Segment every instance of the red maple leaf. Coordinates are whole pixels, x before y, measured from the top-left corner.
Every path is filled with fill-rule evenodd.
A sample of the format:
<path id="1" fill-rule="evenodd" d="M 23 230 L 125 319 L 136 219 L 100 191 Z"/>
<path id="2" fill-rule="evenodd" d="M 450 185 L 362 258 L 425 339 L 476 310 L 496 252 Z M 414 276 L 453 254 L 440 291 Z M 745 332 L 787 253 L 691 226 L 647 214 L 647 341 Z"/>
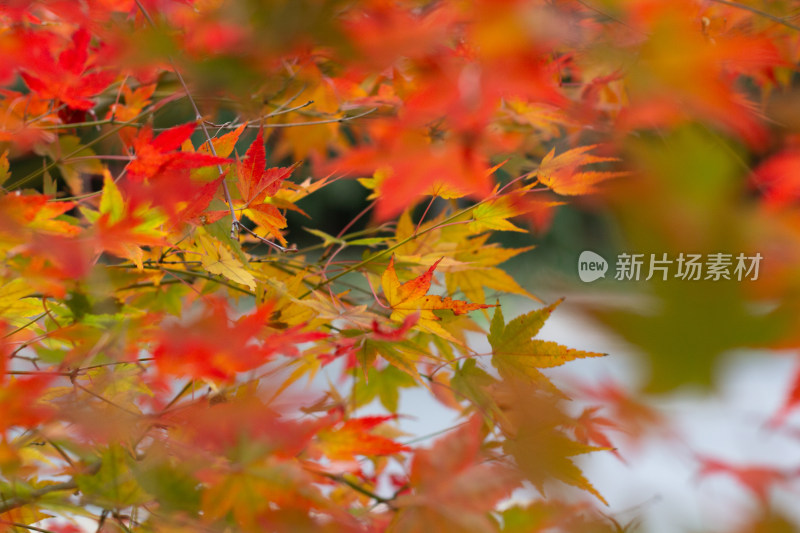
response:
<path id="1" fill-rule="evenodd" d="M 0 434 L 4 434 L 7 429 L 15 426 L 32 427 L 44 421 L 52 414 L 52 410 L 38 401 L 51 384 L 52 376 L 46 375 L 36 375 L 18 379 L 12 379 L 4 382 L 0 388 L 0 411 L 2 415 L 0 419 Z"/>
<path id="2" fill-rule="evenodd" d="M 228 163 L 232 161 L 228 159 L 197 152 L 183 152 L 176 151 L 184 141 L 188 140 L 196 128 L 196 123 L 189 123 L 166 130 L 153 139 L 152 127 L 144 127 L 132 142 L 136 157 L 127 167 L 127 173 L 134 180 L 153 178 L 168 172 L 185 170 Z"/>
<path id="3" fill-rule="evenodd" d="M 289 177 L 297 165 L 286 167 L 278 167 L 266 168 L 266 154 L 263 136 L 263 132 L 259 131 L 258 136 L 248 149 L 243 160 L 237 164 L 238 188 L 246 207 L 263 202 L 266 197 L 274 195 L 280 188 L 282 182 Z"/>
<path id="4" fill-rule="evenodd" d="M 800 198 L 800 150 L 794 149 L 787 149 L 772 156 L 758 166 L 754 173 L 754 182 L 763 192 L 766 205 L 773 207 L 781 207 L 796 201 Z"/>
<path id="5" fill-rule="evenodd" d="M 167 411 L 163 417 L 163 421 L 171 426 L 180 428 L 181 437 L 187 445 L 182 449 L 189 454 L 204 451 L 220 454 L 243 441 L 263 443 L 269 446 L 272 454 L 282 458 L 293 458 L 304 449 L 317 432 L 328 424 L 328 419 L 314 419 L 296 420 L 286 416 L 273 405 L 254 395 L 246 395 L 239 397 L 228 397 L 224 401 L 212 402 L 210 406 L 205 402 L 194 402 L 179 409 Z"/>
<path id="6" fill-rule="evenodd" d="M 630 438 L 632 442 L 640 442 L 643 437 L 654 430 L 663 430 L 667 437 L 672 433 L 664 417 L 655 409 L 634 396 L 633 392 L 612 381 L 606 381 L 595 384 L 576 383 L 576 390 L 579 395 L 589 400 L 601 403 L 609 414 L 609 419 L 614 421 L 615 427 Z"/>
<path id="7" fill-rule="evenodd" d="M 303 332 L 298 326 L 274 333 L 266 333 L 265 324 L 272 311 L 271 306 L 263 305 L 234 321 L 230 316 L 227 304 L 222 300 L 212 300 L 198 319 L 186 324 L 172 325 L 161 332 L 157 339 L 158 344 L 153 354 L 160 371 L 165 374 L 189 376 L 195 379 L 211 379 L 219 381 L 231 380 L 237 373 L 253 369 L 267 362 L 276 354 L 297 355 L 299 344 L 323 338 L 326 334 L 319 332 Z"/>
<path id="8" fill-rule="evenodd" d="M 184 209 L 178 214 L 178 218 L 182 221 L 189 222 L 195 224 L 207 224 L 212 223 L 227 214 L 227 211 L 204 212 L 214 198 L 224 177 L 220 178 L 204 185 L 196 191 Z"/>
<path id="9" fill-rule="evenodd" d="M 800 406 L 800 367 L 794 371 L 794 374 L 791 386 L 782 405 L 770 421 L 770 425 L 774 427 L 784 423 L 788 415 Z"/>
<path id="10" fill-rule="evenodd" d="M 116 78 L 112 71 L 96 69 L 89 57 L 89 44 L 91 37 L 86 28 L 80 28 L 72 36 L 72 46 L 62 51 L 57 60 L 53 56 L 49 46 L 35 46 L 27 52 L 30 59 L 21 75 L 30 89 L 42 98 L 51 99 L 65 103 L 71 109 L 83 111 L 91 109 L 95 104 L 90 98 L 105 89 Z M 33 42 L 43 44 L 38 41 Z"/>
<path id="11" fill-rule="evenodd" d="M 699 457 L 701 468 L 698 475 L 702 477 L 714 474 L 724 474 L 732 477 L 741 485 L 752 492 L 763 505 L 767 505 L 770 490 L 773 486 L 785 483 L 797 477 L 799 473 L 797 469 L 791 470 L 783 468 L 750 465 L 748 466 L 738 465 L 707 457 Z"/>
<path id="12" fill-rule="evenodd" d="M 616 457 L 622 462 L 626 462 L 619 453 L 606 434 L 607 429 L 621 430 L 618 424 L 609 418 L 597 415 L 597 412 L 602 408 L 598 406 L 585 408 L 579 417 L 575 420 L 575 424 L 573 429 L 576 439 L 585 444 L 590 444 L 605 448 L 609 448 Z"/>

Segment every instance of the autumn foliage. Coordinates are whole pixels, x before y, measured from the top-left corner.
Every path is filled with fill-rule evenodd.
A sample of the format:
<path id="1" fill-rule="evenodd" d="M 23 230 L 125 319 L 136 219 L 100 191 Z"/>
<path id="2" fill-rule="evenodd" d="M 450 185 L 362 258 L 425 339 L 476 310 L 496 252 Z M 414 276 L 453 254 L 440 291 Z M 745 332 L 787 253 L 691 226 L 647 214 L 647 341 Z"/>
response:
<path id="1" fill-rule="evenodd" d="M 798 12 L 791 2 L 698 0 L 293 0 L 10 0 L 0 6 L 0 530 L 79 531 L 90 520 L 97 531 L 333 531 L 440 532 L 627 531 L 635 522 L 608 514 L 605 497 L 581 470 L 581 458 L 610 453 L 625 461 L 617 445 L 666 430 L 664 417 L 634 392 L 612 382 L 564 384 L 547 370 L 613 354 L 579 350 L 540 337 L 540 331 L 562 300 L 503 266 L 513 259 L 536 265 L 533 246 L 508 244 L 503 234 L 546 234 L 562 206 L 614 220 L 616 247 L 644 252 L 761 252 L 766 257 L 759 279 L 753 283 L 653 281 L 643 291 L 657 304 L 650 310 L 590 305 L 584 310 L 640 349 L 651 370 L 646 392 L 669 392 L 683 385 L 713 386 L 713 369 L 726 350 L 743 347 L 796 348 L 800 254 L 800 108 L 796 67 L 800 54 Z M 743 532 L 786 523 L 770 508 L 769 488 L 796 478 L 797 472 L 697 455 L 697 476 L 728 475 L 751 490 L 759 510 Z M 451 411 L 457 423 L 429 436 L 401 432 L 407 389 Z M 307 216 L 305 202 L 342 200 L 325 192 L 344 180 L 359 184 L 367 203 L 346 222 Z M 779 385 L 792 391 L 768 427 L 783 428 L 800 401 L 797 379 Z M 511 295 L 525 300 L 526 313 L 503 308 Z"/>

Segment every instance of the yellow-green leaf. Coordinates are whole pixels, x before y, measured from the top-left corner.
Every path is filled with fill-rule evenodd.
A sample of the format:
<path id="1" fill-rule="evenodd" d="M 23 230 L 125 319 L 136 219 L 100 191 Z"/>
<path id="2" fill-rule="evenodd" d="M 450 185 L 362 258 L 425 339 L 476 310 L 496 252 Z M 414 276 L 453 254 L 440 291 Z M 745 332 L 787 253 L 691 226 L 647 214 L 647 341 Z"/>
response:
<path id="1" fill-rule="evenodd" d="M 232 281 L 248 286 L 251 290 L 255 290 L 256 285 L 254 276 L 246 269 L 245 265 L 228 250 L 225 246 L 206 235 L 200 234 L 197 238 L 198 242 L 204 253 L 201 257 L 202 266 L 211 274 L 218 274 Z"/>
<path id="2" fill-rule="evenodd" d="M 560 301 L 541 309 L 535 310 L 514 319 L 506 325 L 501 308 L 496 309 L 491 325 L 488 337 L 493 352 L 492 363 L 503 376 L 523 376 L 535 382 L 541 382 L 543 377 L 537 369 L 558 366 L 577 358 L 598 357 L 606 354 L 589 352 L 567 348 L 556 343 L 533 338 L 539 331 Z"/>
<path id="3" fill-rule="evenodd" d="M 511 203 L 509 198 L 505 197 L 501 197 L 494 201 L 482 203 L 472 210 L 472 220 L 468 225 L 469 230 L 474 233 L 479 233 L 490 230 L 525 232 L 525 230 L 508 221 L 508 219 L 521 213 Z"/>
<path id="4" fill-rule="evenodd" d="M 104 173 L 104 184 L 99 208 L 101 214 L 108 214 L 109 218 L 109 223 L 113 224 L 119 221 L 123 218 L 124 210 L 124 202 L 120 191 L 110 174 L 107 170 Z"/>

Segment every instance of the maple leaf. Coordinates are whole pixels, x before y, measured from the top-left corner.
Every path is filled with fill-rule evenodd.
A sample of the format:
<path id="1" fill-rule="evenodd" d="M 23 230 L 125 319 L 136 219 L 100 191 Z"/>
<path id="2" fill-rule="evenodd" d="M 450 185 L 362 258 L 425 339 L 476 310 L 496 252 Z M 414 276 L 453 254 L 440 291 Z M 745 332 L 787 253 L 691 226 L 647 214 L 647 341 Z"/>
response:
<path id="1" fill-rule="evenodd" d="M 59 217 L 75 207 L 75 203 L 67 201 L 57 202 L 51 202 L 49 197 L 42 195 L 31 195 L 5 194 L 0 196 L 0 246 L 23 243 L 29 241 L 35 234 L 73 236 L 80 234 L 80 228 Z"/>
<path id="2" fill-rule="evenodd" d="M 647 405 L 635 397 L 631 391 L 620 385 L 609 381 L 605 381 L 600 383 L 591 385 L 578 383 L 575 388 L 576 394 L 580 397 L 595 401 L 601 402 L 608 411 L 615 424 L 625 435 L 635 440 L 642 439 L 649 431 L 666 425 L 666 419 L 654 408 Z"/>
<path id="3" fill-rule="evenodd" d="M 223 211 L 205 212 L 216 195 L 224 176 L 203 185 L 197 190 L 191 199 L 182 210 L 178 213 L 177 218 L 182 221 L 189 222 L 195 224 L 209 224 L 225 216 L 229 212 Z"/>
<path id="4" fill-rule="evenodd" d="M 86 28 L 80 28 L 72 36 L 72 46 L 62 51 L 57 60 L 54 59 L 48 47 L 42 46 L 39 42 L 30 52 L 31 60 L 21 75 L 30 89 L 43 98 L 64 102 L 70 108 L 83 111 L 91 109 L 96 104 L 88 98 L 104 90 L 115 78 L 114 72 L 92 70 L 88 52 L 91 36 Z"/>
<path id="5" fill-rule="evenodd" d="M 554 342 L 539 340 L 533 338 L 539 331 L 551 313 L 561 302 L 560 300 L 551 305 L 520 316 L 506 324 L 501 309 L 497 308 L 492 320 L 488 337 L 493 352 L 492 363 L 503 376 L 524 376 L 536 382 L 541 382 L 545 379 L 538 369 L 558 366 L 577 358 L 596 357 L 604 356 L 606 354 L 569 349 Z"/>
<path id="6" fill-rule="evenodd" d="M 280 167 L 266 168 L 266 155 L 262 130 L 258 135 L 248 149 L 243 160 L 237 162 L 237 187 L 241 195 L 245 215 L 277 239 L 285 246 L 287 243 L 280 230 L 286 227 L 286 220 L 283 214 L 273 205 L 265 202 L 268 197 L 272 197 L 279 191 L 284 180 L 288 178 L 299 164 L 299 162 L 289 167 Z"/>
<path id="7" fill-rule="evenodd" d="M 382 286 L 384 294 L 392 311 L 390 319 L 403 322 L 410 314 L 419 313 L 417 325 L 421 330 L 438 335 L 446 339 L 455 341 L 452 335 L 436 323 L 441 319 L 434 314 L 434 310 L 450 310 L 457 315 L 464 314 L 474 310 L 494 307 L 493 305 L 477 304 L 436 295 L 428 295 L 432 280 L 434 271 L 441 259 L 436 261 L 425 273 L 401 285 L 394 268 L 394 255 L 382 277 Z"/>
<path id="8" fill-rule="evenodd" d="M 445 282 L 449 291 L 454 292 L 459 288 L 467 298 L 477 303 L 485 303 L 484 287 L 507 293 L 523 295 L 536 301 L 540 301 L 537 297 L 526 290 L 510 275 L 496 265 L 527 251 L 532 248 L 502 249 L 497 243 L 487 244 L 489 234 L 459 241 L 463 244 L 453 255 L 454 259 L 464 264 L 454 266 L 445 271 Z"/>
<path id="9" fill-rule="evenodd" d="M 211 138 L 211 144 L 204 142 L 195 150 L 190 140 L 184 141 L 181 147 L 184 152 L 193 152 L 220 157 L 229 158 L 233 154 L 236 145 L 246 128 L 247 124 L 243 124 L 233 130 L 220 136 Z M 196 170 L 192 175 L 200 181 L 207 182 L 220 178 L 219 173 L 217 168 L 204 167 Z"/>
<path id="10" fill-rule="evenodd" d="M 577 455 L 609 449 L 584 444 L 573 440 L 565 433 L 565 429 L 574 426 L 574 421 L 561 410 L 562 396 L 546 388 L 531 387 L 527 380 L 521 380 L 512 376 L 494 385 L 491 393 L 496 404 L 502 412 L 498 417 L 498 423 L 504 434 L 503 449 L 514 458 L 518 466 L 528 480 L 544 495 L 544 486 L 547 481 L 556 480 L 587 491 L 607 505 L 602 496 L 585 477 L 572 458 Z"/>
<path id="11" fill-rule="evenodd" d="M 248 286 L 251 290 L 255 290 L 256 286 L 256 282 L 254 277 L 246 268 L 245 264 L 238 258 L 222 243 L 205 234 L 197 234 L 196 241 L 202 251 L 201 262 L 203 267 L 211 274 L 219 274 L 232 281 Z"/>
<path id="12" fill-rule="evenodd" d="M 379 335 L 362 338 L 355 352 L 356 357 L 362 368 L 366 370 L 374 363 L 378 355 L 395 367 L 413 378 L 419 384 L 422 380 L 416 364 L 424 352 L 417 344 L 409 340 L 381 340 Z M 403 324 L 409 324 L 408 316 Z"/>
<path id="13" fill-rule="evenodd" d="M 266 155 L 263 136 L 263 132 L 259 131 L 258 135 L 248 149 L 243 160 L 237 163 L 237 186 L 246 205 L 262 202 L 268 196 L 273 196 L 279 189 L 283 180 L 289 177 L 298 164 L 288 167 L 265 168 L 266 164 Z"/>
<path id="14" fill-rule="evenodd" d="M 618 161 L 618 158 L 595 156 L 587 153 L 600 145 L 591 145 L 571 149 L 555 157 L 555 147 L 543 158 L 536 173 L 539 182 L 550 188 L 554 192 L 561 195 L 575 195 L 590 194 L 597 191 L 595 185 L 606 180 L 628 174 L 628 172 L 594 171 L 579 170 L 579 167 L 596 163 Z"/>
<path id="15" fill-rule="evenodd" d="M 367 405 L 377 397 L 382 405 L 390 412 L 397 412 L 400 395 L 400 388 L 417 387 L 417 382 L 410 376 L 393 365 L 387 365 L 384 369 L 378 370 L 373 366 L 369 367 L 365 374 L 358 374 L 357 380 L 353 386 L 355 402 L 357 406 Z"/>
<path id="16" fill-rule="evenodd" d="M 373 320 L 372 325 L 372 329 L 375 339 L 387 341 L 397 341 L 405 339 L 405 334 L 416 324 L 419 317 L 417 314 L 411 314 L 406 316 L 402 324 L 398 328 L 391 330 L 385 330 L 381 328 L 377 320 Z"/>
<path id="17" fill-rule="evenodd" d="M 479 205 L 472 210 L 471 215 L 473 219 L 469 224 L 469 230 L 474 233 L 479 233 L 492 230 L 501 231 L 508 231 L 525 232 L 525 230 L 516 226 L 507 219 L 518 215 L 522 212 L 513 204 L 513 199 L 505 196 L 491 201 L 485 202 Z"/>
<path id="18" fill-rule="evenodd" d="M 800 369 L 795 369 L 791 385 L 782 404 L 770 421 L 770 425 L 777 426 L 785 423 L 786 417 L 800 405 Z"/>
<path id="19" fill-rule="evenodd" d="M 610 449 L 615 456 L 623 462 L 627 462 L 622 457 L 617 449 L 612 444 L 604 430 L 609 429 L 621 430 L 618 424 L 609 418 L 597 415 L 597 412 L 602 408 L 598 406 L 585 408 L 579 417 L 575 419 L 575 424 L 573 428 L 576 439 L 580 442 L 588 444 L 593 444 L 599 447 Z"/>
<path id="20" fill-rule="evenodd" d="M 268 203 L 264 203 L 252 206 L 244 211 L 245 215 L 256 223 L 260 227 L 267 231 L 269 235 L 274 236 L 283 246 L 287 246 L 287 242 L 281 231 L 288 225 L 285 217 L 276 206 Z"/>
<path id="21" fill-rule="evenodd" d="M 369 416 L 349 419 L 339 423 L 332 427 L 321 431 L 317 435 L 318 445 L 328 458 L 335 461 L 355 461 L 356 455 L 373 456 L 394 454 L 409 450 L 409 448 L 390 439 L 372 432 L 378 426 L 388 421 L 397 418 L 393 415 L 385 416 Z"/>
<path id="22" fill-rule="evenodd" d="M 110 106 L 105 118 L 115 118 L 121 122 L 126 122 L 134 120 L 150 102 L 152 96 L 156 88 L 156 84 L 143 85 L 133 90 L 128 84 L 124 84 L 120 90 L 125 99 L 125 104 L 115 103 Z"/>
<path id="23" fill-rule="evenodd" d="M 442 218 L 438 217 L 420 226 L 419 230 L 426 231 L 429 236 L 425 239 L 414 239 L 418 229 L 411 219 L 410 210 L 406 210 L 398 220 L 394 240 L 399 245 L 395 248 L 398 260 L 420 263 L 440 257 L 444 251 L 454 261 L 446 261 L 447 268 L 443 268 L 445 284 L 449 293 L 463 292 L 466 300 L 479 304 L 485 304 L 484 286 L 507 293 L 519 294 L 538 301 L 538 298 L 521 287 L 512 276 L 496 266 L 532 248 L 502 249 L 498 243 L 487 243 L 490 233 L 474 236 L 472 223 L 466 224 L 454 224 L 439 228 Z M 484 232 L 479 226 L 478 231 Z"/>
<path id="24" fill-rule="evenodd" d="M 730 30 L 719 36 L 708 26 L 704 32 L 699 31 L 693 19 L 698 15 L 690 1 L 670 4 L 653 4 L 647 13 L 648 25 L 641 28 L 648 34 L 647 45 L 642 48 L 642 62 L 626 74 L 626 90 L 632 104 L 622 112 L 617 128 L 653 128 L 672 127 L 683 122 L 701 120 L 735 133 L 754 147 L 761 148 L 766 145 L 768 137 L 764 123 L 759 121 L 758 105 L 748 101 L 738 84 L 737 72 L 747 72 L 749 79 L 762 78 L 762 84 L 773 83 L 775 69 L 785 61 L 769 38 L 756 32 L 743 32 L 738 30 L 740 24 L 730 24 Z M 684 61 L 675 61 L 675 57 L 683 57 Z"/>
<path id="25" fill-rule="evenodd" d="M 43 308 L 41 302 L 36 298 L 29 298 L 35 291 L 31 285 L 25 280 L 19 278 L 6 282 L 0 281 L 0 332 L 4 329 L 5 324 L 2 319 L 8 319 L 12 325 L 16 320 L 22 324 L 29 322 L 27 318 L 40 314 Z M 0 345 L 0 359 L 2 359 L 2 345 Z M 0 370 L 4 365 L 0 361 Z"/>
<path id="26" fill-rule="evenodd" d="M 220 381 L 231 380 L 237 373 L 253 369 L 267 362 L 276 354 L 294 355 L 298 353 L 297 344 L 326 337 L 322 332 L 303 332 L 299 326 L 267 335 L 262 335 L 267 319 L 273 311 L 270 305 L 259 306 L 251 313 L 234 320 L 229 317 L 228 309 L 224 301 L 214 300 L 204 308 L 202 315 L 190 323 L 173 325 L 160 332 L 153 355 L 160 371 L 166 374 L 190 376 L 195 379 L 208 379 Z"/>
<path id="27" fill-rule="evenodd" d="M 449 139 L 442 142 L 431 143 L 428 131 L 411 130 L 395 126 L 375 127 L 372 132 L 376 140 L 376 146 L 360 147 L 349 151 L 336 161 L 324 168 L 332 172 L 348 172 L 362 176 L 372 174 L 378 169 L 381 179 L 367 183 L 376 189 L 378 201 L 375 218 L 385 220 L 418 203 L 423 194 L 435 194 L 439 191 L 446 191 L 449 197 L 469 196 L 476 199 L 481 199 L 492 193 L 491 169 L 485 156 L 467 140 Z"/>
<path id="28" fill-rule="evenodd" d="M 487 515 L 502 498 L 507 497 L 520 481 L 519 476 L 509 468 L 499 463 L 488 462 L 481 450 L 482 436 L 481 432 L 482 418 L 473 415 L 465 424 L 436 441 L 430 449 L 418 449 L 413 456 L 409 480 L 412 492 L 398 497 L 395 502 L 399 511 L 393 521 L 391 530 L 399 532 L 436 531 L 459 531 L 482 532 L 497 531 Z"/>
<path id="29" fill-rule="evenodd" d="M 214 402 L 210 404 L 193 402 L 178 410 L 168 411 L 160 417 L 165 423 L 180 429 L 179 439 L 189 448 L 195 447 L 212 453 L 222 454 L 245 438 L 249 441 L 263 444 L 269 448 L 271 454 L 280 458 L 293 458 L 309 446 L 316 433 L 330 425 L 328 418 L 296 420 L 288 416 L 260 398 L 254 390 L 246 389 L 219 402 Z"/>
<path id="30" fill-rule="evenodd" d="M 50 385 L 52 376 L 40 375 L 8 380 L 2 377 L 2 387 L 0 387 L 0 411 L 4 414 L 0 419 L 0 434 L 5 434 L 8 429 L 16 426 L 28 428 L 42 423 L 54 414 L 54 410 L 44 404 L 39 400 L 46 392 Z"/>
<path id="31" fill-rule="evenodd" d="M 763 506 L 768 505 L 770 489 L 774 486 L 784 484 L 800 475 L 800 471 L 783 468 L 766 466 L 742 466 L 707 457 L 699 457 L 701 468 L 698 475 L 702 477 L 714 474 L 724 474 L 733 478 L 744 487 L 752 492 Z"/>
<path id="32" fill-rule="evenodd" d="M 138 204 L 127 202 L 108 171 L 105 171 L 104 184 L 98 213 L 82 208 L 83 215 L 94 224 L 92 231 L 95 247 L 100 251 L 105 251 L 120 257 L 128 258 L 142 269 L 143 253 L 141 246 L 158 246 L 166 244 L 163 225 L 167 218 L 158 210 L 146 204 Z"/>
<path id="33" fill-rule="evenodd" d="M 53 101 L 41 98 L 35 93 L 24 94 L 0 88 L 0 141 L 6 142 L 10 141 L 20 152 L 24 153 L 36 148 L 45 146 L 54 142 L 55 138 L 52 132 L 41 127 L 46 125 L 50 126 L 58 124 L 61 120 L 53 110 Z M 42 118 L 34 122 L 30 121 L 31 114 Z"/>
<path id="34" fill-rule="evenodd" d="M 786 150 L 772 156 L 757 167 L 753 174 L 755 183 L 763 192 L 766 204 L 773 207 L 780 207 L 797 201 L 800 197 L 800 158 L 800 152 L 793 150 Z"/>
<path id="35" fill-rule="evenodd" d="M 129 177 L 135 180 L 141 180 L 157 177 L 167 172 L 185 170 L 229 163 L 229 159 L 198 152 L 176 151 L 184 141 L 188 140 L 196 128 L 197 123 L 188 123 L 168 129 L 154 138 L 152 128 L 148 126 L 141 129 L 131 144 L 135 152 L 135 159 L 126 167 Z"/>

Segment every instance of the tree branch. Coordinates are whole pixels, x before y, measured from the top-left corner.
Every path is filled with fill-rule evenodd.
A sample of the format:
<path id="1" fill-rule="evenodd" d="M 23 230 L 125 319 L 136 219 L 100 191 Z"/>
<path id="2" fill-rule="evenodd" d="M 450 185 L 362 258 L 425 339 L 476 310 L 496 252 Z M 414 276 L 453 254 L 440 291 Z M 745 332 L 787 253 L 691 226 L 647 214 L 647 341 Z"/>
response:
<path id="1" fill-rule="evenodd" d="M 77 482 L 74 478 L 64 482 L 48 485 L 36 490 L 25 496 L 20 496 L 7 499 L 3 497 L 0 501 L 0 515 L 9 511 L 32 503 L 46 495 L 54 492 L 75 490 L 79 487 Z M 87 471 L 87 475 L 94 475 L 100 470 L 102 463 L 98 462 L 89 467 Z"/>

